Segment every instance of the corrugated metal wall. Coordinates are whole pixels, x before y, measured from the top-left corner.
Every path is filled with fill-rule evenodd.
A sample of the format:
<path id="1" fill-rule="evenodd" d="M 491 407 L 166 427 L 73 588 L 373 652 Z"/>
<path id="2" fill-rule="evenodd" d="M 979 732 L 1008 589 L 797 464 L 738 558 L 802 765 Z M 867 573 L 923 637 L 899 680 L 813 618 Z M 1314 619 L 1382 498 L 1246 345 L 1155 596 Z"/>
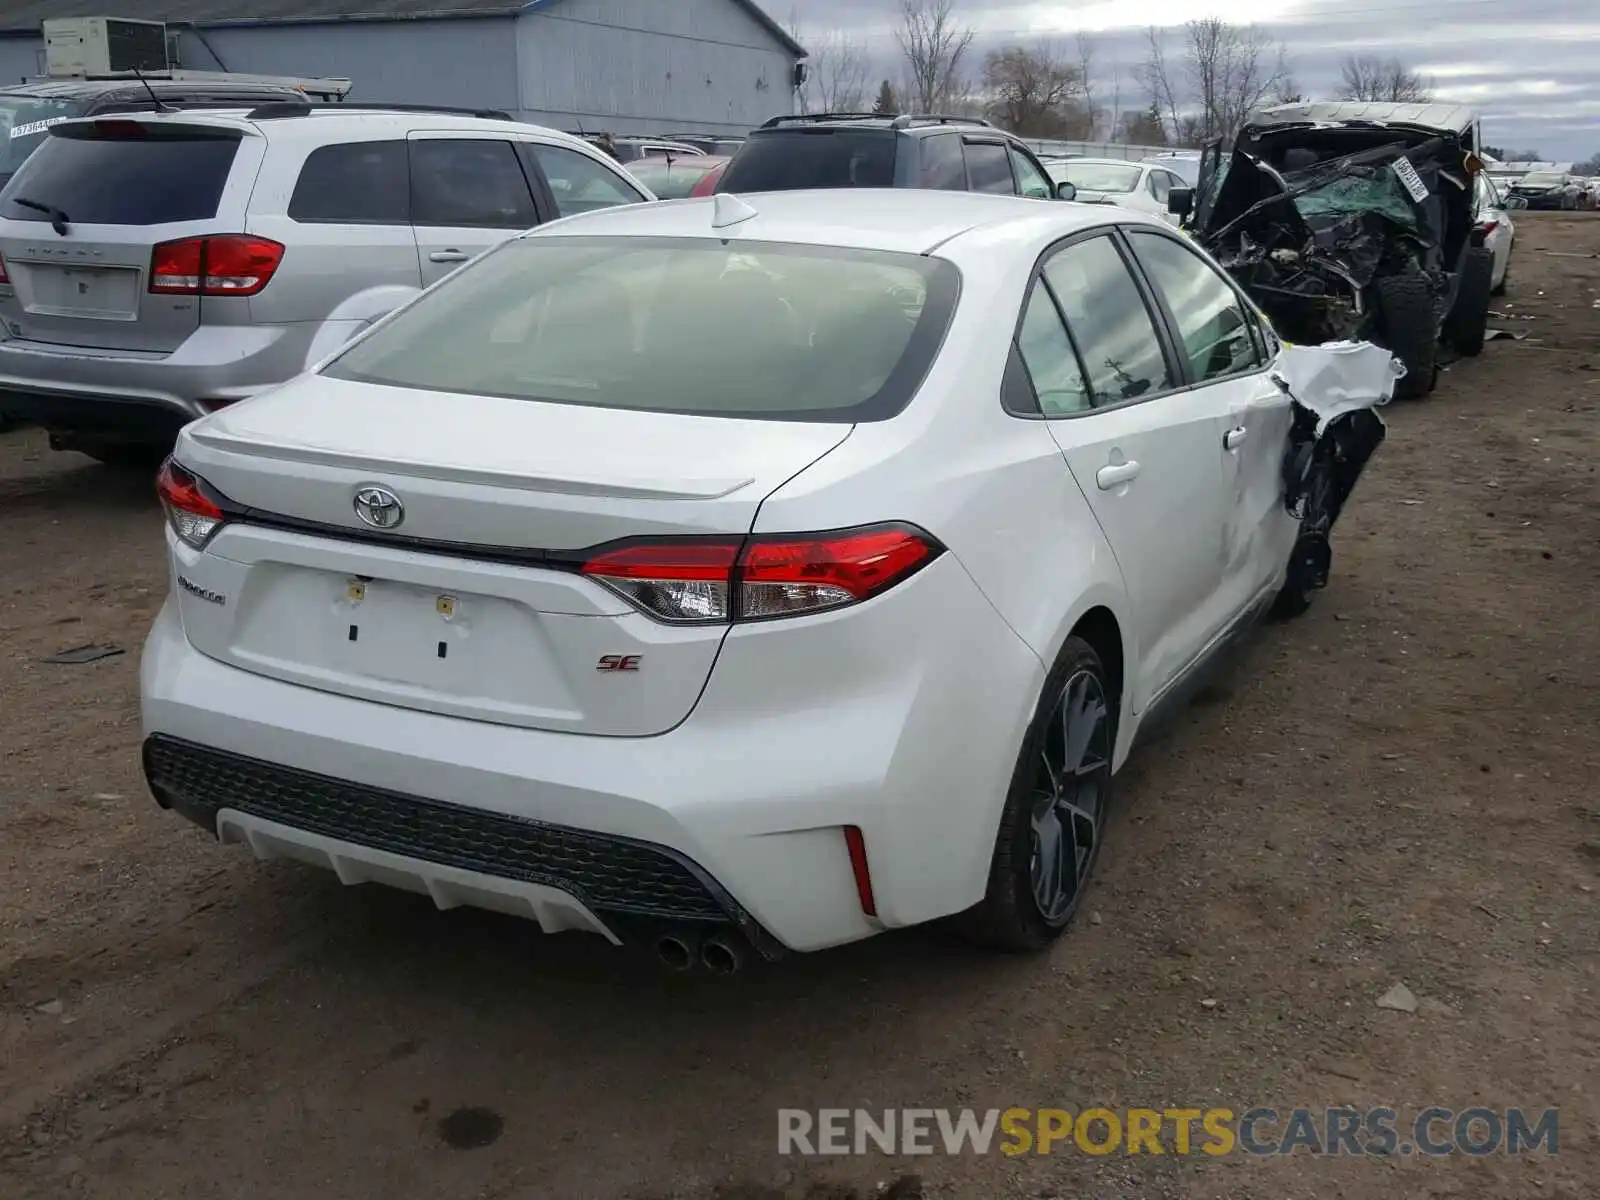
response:
<path id="1" fill-rule="evenodd" d="M 359 20 L 308 24 L 234 25 L 181 35 L 182 66 L 190 69 L 304 76 L 348 76 L 356 83 L 349 100 L 500 108 L 533 122 L 559 128 L 648 133 L 745 132 L 776 114 L 794 112 L 791 55 L 764 25 L 731 0 L 565 0 L 512 18 L 382 21 Z M 42 71 L 42 39 L 0 38 L 0 84 Z"/>
<path id="2" fill-rule="evenodd" d="M 529 120 L 568 129 L 609 129 L 615 132 L 745 132 L 776 114 L 794 112 L 791 56 L 767 29 L 731 0 L 566 0 L 545 10 L 526 13 L 516 22 L 523 110 Z"/>

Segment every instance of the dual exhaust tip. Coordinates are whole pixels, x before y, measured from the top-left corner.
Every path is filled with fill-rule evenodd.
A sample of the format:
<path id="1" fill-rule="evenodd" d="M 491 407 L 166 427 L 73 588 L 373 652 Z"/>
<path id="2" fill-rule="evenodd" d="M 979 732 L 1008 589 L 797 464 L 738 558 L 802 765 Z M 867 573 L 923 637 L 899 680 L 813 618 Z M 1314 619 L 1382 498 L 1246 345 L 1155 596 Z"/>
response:
<path id="1" fill-rule="evenodd" d="M 715 975 L 730 976 L 739 971 L 744 964 L 744 954 L 736 943 L 721 935 L 715 935 L 701 941 L 669 934 L 659 938 L 656 944 L 657 956 L 664 966 L 675 972 L 686 972 L 698 965 Z"/>

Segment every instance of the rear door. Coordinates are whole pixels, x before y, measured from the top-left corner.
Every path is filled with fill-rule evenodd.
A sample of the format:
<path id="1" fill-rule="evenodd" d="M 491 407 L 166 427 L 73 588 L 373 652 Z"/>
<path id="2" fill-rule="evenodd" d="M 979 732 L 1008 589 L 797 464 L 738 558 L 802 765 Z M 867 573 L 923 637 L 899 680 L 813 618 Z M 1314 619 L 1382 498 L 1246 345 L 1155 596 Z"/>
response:
<path id="1" fill-rule="evenodd" d="M 438 281 L 465 262 L 516 233 L 541 223 L 532 187 L 514 143 L 506 137 L 490 134 L 426 131 L 409 134 L 411 217 L 424 287 Z"/>
<path id="2" fill-rule="evenodd" d="M 978 136 L 964 135 L 963 142 L 968 178 L 968 190 L 981 193 L 1015 195 L 1017 190 L 1007 143 L 1003 140 Z"/>
<path id="3" fill-rule="evenodd" d="M 1137 661 L 1129 672 L 1134 710 L 1139 713 L 1190 664 L 1227 622 L 1220 595 L 1224 529 L 1223 488 L 1219 449 L 1220 420 L 1215 396 L 1188 389 L 1162 322 L 1114 233 L 1104 232 L 1069 244 L 1048 258 L 1025 325 L 1022 349 L 1052 433 L 1115 554 L 1127 585 L 1137 633 Z M 1047 299 L 1057 306 L 1070 337 L 1055 334 L 1048 318 Z M 1054 338 L 1056 365 L 1044 365 Z M 1060 346 L 1067 345 L 1075 361 L 1066 358 Z"/>
<path id="4" fill-rule="evenodd" d="M 10 337 L 56 345 L 159 353 L 175 350 L 199 327 L 201 302 L 198 296 L 150 292 L 152 260 L 158 245 L 214 233 L 239 232 L 265 143 L 239 126 L 116 117 L 58 124 L 15 176 L 0 204 L 0 246 L 10 285 L 0 288 L 0 313 Z"/>
<path id="5" fill-rule="evenodd" d="M 1283 505 L 1283 462 L 1292 422 L 1291 398 L 1271 380 L 1265 340 L 1252 311 L 1229 280 L 1181 239 L 1152 229 L 1129 229 L 1128 240 L 1169 321 L 1180 350 L 1195 407 L 1216 413 L 1220 422 L 1213 448 L 1220 458 L 1223 488 L 1223 563 L 1220 600 L 1229 616 L 1241 615 L 1271 586 L 1287 564 L 1299 526 Z"/>

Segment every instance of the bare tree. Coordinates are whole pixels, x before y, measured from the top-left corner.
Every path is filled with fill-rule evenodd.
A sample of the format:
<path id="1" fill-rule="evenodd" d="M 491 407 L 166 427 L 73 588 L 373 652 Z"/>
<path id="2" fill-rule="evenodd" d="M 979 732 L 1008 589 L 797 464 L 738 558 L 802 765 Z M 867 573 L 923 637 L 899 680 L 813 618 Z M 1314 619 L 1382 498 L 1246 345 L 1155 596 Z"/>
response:
<path id="1" fill-rule="evenodd" d="M 1088 140 L 1094 140 L 1099 122 L 1099 116 L 1094 97 L 1094 69 L 1095 45 L 1091 37 L 1080 30 L 1076 40 L 1078 81 L 1088 119 L 1088 128 L 1085 135 Z"/>
<path id="2" fill-rule="evenodd" d="M 905 60 L 907 73 L 906 99 L 919 112 L 934 112 L 950 107 L 964 98 L 965 87 L 961 72 L 975 36 L 973 28 L 958 26 L 954 14 L 955 0 L 900 0 L 901 21 L 895 35 Z"/>
<path id="3" fill-rule="evenodd" d="M 1165 45 L 1165 30 L 1151 25 L 1147 30 L 1147 59 L 1135 70 L 1149 97 L 1149 113 L 1154 114 L 1170 128 L 1173 138 L 1178 136 L 1181 124 L 1177 91 L 1174 85 L 1173 72 L 1168 64 Z"/>
<path id="4" fill-rule="evenodd" d="M 1353 55 L 1346 58 L 1341 67 L 1341 84 L 1337 94 L 1340 99 L 1387 102 L 1424 102 L 1432 99 L 1432 81 L 1410 70 L 1397 58 L 1384 58 L 1374 55 Z"/>
<path id="5" fill-rule="evenodd" d="M 1216 17 L 1188 22 L 1185 68 L 1198 110 L 1198 139 L 1231 138 L 1244 123 L 1249 114 L 1273 94 L 1288 74 L 1286 53 L 1281 44 L 1275 46 L 1269 34 L 1255 26 L 1235 26 Z"/>
<path id="6" fill-rule="evenodd" d="M 1016 133 L 1037 137 L 1064 136 L 1070 124 L 1081 129 L 1083 108 L 1078 99 L 1082 92 L 1080 73 L 1050 44 L 1044 43 L 1033 49 L 1016 46 L 994 50 L 985 57 L 983 81 L 991 115 L 1004 127 Z"/>
<path id="7" fill-rule="evenodd" d="M 804 37 L 797 16 L 792 15 L 787 28 L 792 37 L 807 48 L 806 81 L 796 89 L 796 100 L 800 113 L 859 111 L 867 101 L 870 66 L 870 54 L 865 42 L 838 29 L 827 31 L 815 37 Z"/>

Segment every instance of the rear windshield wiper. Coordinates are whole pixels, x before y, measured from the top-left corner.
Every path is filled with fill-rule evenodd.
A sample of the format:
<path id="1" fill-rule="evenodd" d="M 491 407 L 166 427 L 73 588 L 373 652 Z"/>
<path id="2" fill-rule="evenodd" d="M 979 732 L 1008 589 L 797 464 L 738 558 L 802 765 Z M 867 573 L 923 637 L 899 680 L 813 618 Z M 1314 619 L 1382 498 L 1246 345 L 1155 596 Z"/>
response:
<path id="1" fill-rule="evenodd" d="M 12 197 L 11 203 L 43 214 L 50 218 L 52 227 L 57 234 L 64 237 L 68 234 L 68 228 L 70 219 L 67 213 L 58 207 L 20 196 Z"/>

